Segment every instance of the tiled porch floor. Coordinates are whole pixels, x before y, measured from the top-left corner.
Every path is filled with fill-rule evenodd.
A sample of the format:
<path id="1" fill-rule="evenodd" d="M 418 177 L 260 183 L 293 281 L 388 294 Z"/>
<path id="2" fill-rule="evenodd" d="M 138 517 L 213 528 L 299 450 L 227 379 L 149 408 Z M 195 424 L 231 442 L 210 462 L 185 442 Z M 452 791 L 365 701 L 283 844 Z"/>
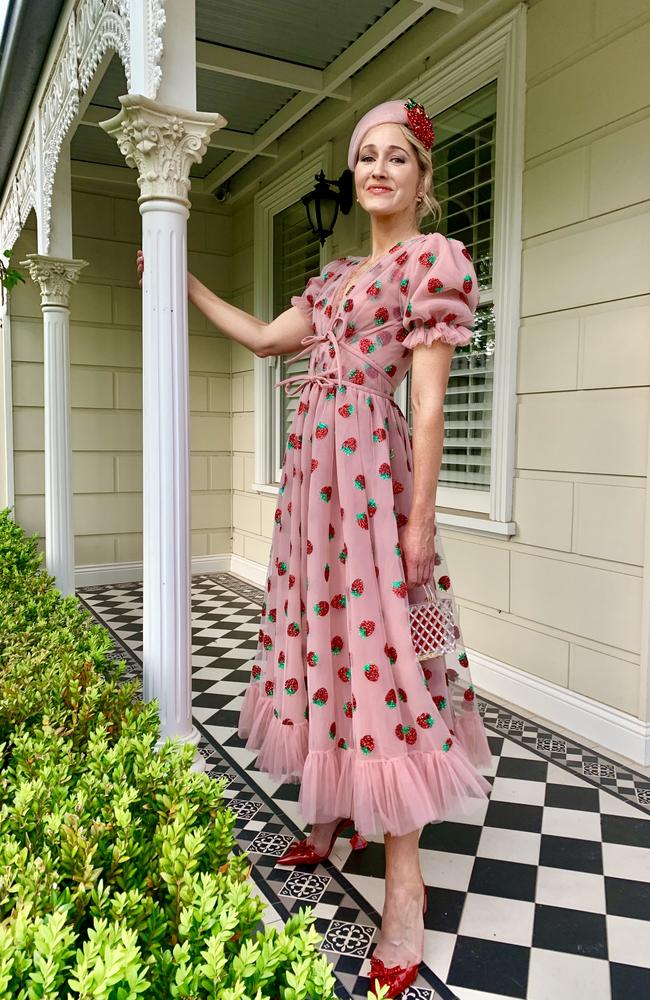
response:
<path id="1" fill-rule="evenodd" d="M 582 993 L 592 1000 L 644 1000 L 650 996 L 650 777 L 575 741 L 569 734 L 551 732 L 541 720 L 525 719 L 514 710 L 481 700 L 493 754 L 491 801 L 457 820 L 425 828 L 420 844 L 428 897 L 422 976 L 404 998 L 478 1000 L 515 997 L 527 1000 L 573 1000 Z M 284 921 L 291 911 L 308 903 L 314 907 L 325 950 L 334 965 L 341 997 L 366 997 L 368 961 L 383 902 L 383 844 L 373 842 L 361 855 L 350 851 L 348 839 L 339 839 L 329 862 L 315 870 L 275 868 L 274 860 L 300 830 L 296 785 L 278 785 L 255 769 L 255 753 L 246 750 L 236 734 L 239 709 L 256 646 L 262 591 L 226 572 L 193 578 L 193 713 L 202 735 L 201 749 L 211 773 L 228 777 L 226 794 L 237 815 L 236 835 L 239 845 L 250 852 L 256 889 L 269 903 L 264 922 Z M 137 675 L 142 645 L 142 585 L 136 583 L 84 588 L 78 594 L 115 636 L 119 658 L 126 658 Z"/>

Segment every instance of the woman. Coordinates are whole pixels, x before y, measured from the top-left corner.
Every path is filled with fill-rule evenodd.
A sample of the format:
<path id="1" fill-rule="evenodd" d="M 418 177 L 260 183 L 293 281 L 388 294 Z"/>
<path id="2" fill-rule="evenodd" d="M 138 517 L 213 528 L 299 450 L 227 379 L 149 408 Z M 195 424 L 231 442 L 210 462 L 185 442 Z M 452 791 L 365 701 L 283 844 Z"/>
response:
<path id="1" fill-rule="evenodd" d="M 291 846 L 279 863 L 316 863 L 328 856 L 338 833 L 352 821 L 360 833 L 384 833 L 386 853 L 386 892 L 381 931 L 369 972 L 395 996 L 415 980 L 423 949 L 423 884 L 417 847 L 421 828 L 486 795 L 489 785 L 475 767 L 490 763 L 489 748 L 475 704 L 459 627 L 456 652 L 420 663 L 414 655 L 407 605 L 424 597 L 421 586 L 431 581 L 455 601 L 435 525 L 435 498 L 443 445 L 443 402 L 455 345 L 467 343 L 479 293 L 470 254 L 459 241 L 419 233 L 421 218 L 440 209 L 433 196 L 430 151 L 434 139 L 431 122 L 416 102 L 390 101 L 373 108 L 359 121 L 350 141 L 348 163 L 354 174 L 358 201 L 372 222 L 372 255 L 333 261 L 278 318 L 267 325 L 219 299 L 190 275 L 189 298 L 221 330 L 262 357 L 285 354 L 302 345 L 310 356 L 309 373 L 280 382 L 300 393 L 284 456 L 257 652 L 240 717 L 240 733 L 258 753 L 257 766 L 285 780 L 301 780 L 300 808 L 312 827 L 309 838 Z M 413 437 L 392 395 L 412 364 Z M 357 835 L 352 846 L 365 846 Z"/>

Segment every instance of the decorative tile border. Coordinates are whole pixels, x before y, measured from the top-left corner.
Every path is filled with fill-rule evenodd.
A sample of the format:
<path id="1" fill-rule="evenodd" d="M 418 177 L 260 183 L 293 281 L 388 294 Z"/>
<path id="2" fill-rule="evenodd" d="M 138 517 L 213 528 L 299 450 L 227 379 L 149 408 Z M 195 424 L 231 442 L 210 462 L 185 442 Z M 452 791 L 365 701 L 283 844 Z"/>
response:
<path id="1" fill-rule="evenodd" d="M 650 778 L 600 754 L 592 748 L 586 747 L 569 737 L 556 734 L 551 730 L 514 712 L 507 710 L 482 696 L 479 700 L 479 709 L 486 727 L 499 735 L 503 735 L 543 758 L 577 775 L 587 782 L 612 794 L 645 812 L 650 813 Z"/>

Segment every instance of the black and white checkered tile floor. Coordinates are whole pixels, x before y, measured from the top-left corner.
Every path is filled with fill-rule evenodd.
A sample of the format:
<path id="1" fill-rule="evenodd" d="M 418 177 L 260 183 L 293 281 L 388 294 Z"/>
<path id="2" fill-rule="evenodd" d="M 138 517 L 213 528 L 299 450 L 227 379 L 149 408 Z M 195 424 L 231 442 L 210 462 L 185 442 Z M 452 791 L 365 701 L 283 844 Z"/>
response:
<path id="1" fill-rule="evenodd" d="M 494 1000 L 510 996 L 530 1000 L 575 1000 L 581 994 L 593 1000 L 648 1000 L 650 996 L 650 779 L 484 699 L 481 703 L 493 753 L 491 798 L 468 817 L 425 828 L 421 837 L 422 862 L 428 893 L 424 964 L 416 986 L 403 995 L 406 1000 Z M 368 960 L 383 903 L 383 844 L 372 842 L 364 853 L 351 852 L 348 839 L 339 839 L 329 862 L 315 869 L 278 869 L 273 861 L 301 830 L 296 785 L 279 785 L 255 769 L 255 756 L 236 735 L 239 711 L 257 641 L 262 591 L 226 572 L 193 578 L 193 712 L 202 736 L 201 749 L 211 773 L 227 777 L 226 795 L 237 814 L 236 835 L 241 848 L 249 851 L 257 890 L 270 903 L 265 922 L 283 921 L 295 909 L 308 903 L 314 908 L 325 951 L 334 964 L 341 997 L 366 997 Z M 78 595 L 115 636 L 117 656 L 126 658 L 137 675 L 142 647 L 142 586 L 138 583 L 84 588 Z"/>

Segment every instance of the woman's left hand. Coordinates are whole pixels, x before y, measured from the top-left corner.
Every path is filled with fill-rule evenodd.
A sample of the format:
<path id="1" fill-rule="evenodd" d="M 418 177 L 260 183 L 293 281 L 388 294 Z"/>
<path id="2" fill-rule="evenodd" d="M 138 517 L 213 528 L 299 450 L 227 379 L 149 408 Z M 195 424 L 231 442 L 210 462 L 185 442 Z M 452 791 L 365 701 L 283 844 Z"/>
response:
<path id="1" fill-rule="evenodd" d="M 433 515 L 424 519 L 410 517 L 407 523 L 400 534 L 399 538 L 405 572 L 406 583 L 408 588 L 428 583 L 433 579 L 435 560 L 435 523 Z"/>

